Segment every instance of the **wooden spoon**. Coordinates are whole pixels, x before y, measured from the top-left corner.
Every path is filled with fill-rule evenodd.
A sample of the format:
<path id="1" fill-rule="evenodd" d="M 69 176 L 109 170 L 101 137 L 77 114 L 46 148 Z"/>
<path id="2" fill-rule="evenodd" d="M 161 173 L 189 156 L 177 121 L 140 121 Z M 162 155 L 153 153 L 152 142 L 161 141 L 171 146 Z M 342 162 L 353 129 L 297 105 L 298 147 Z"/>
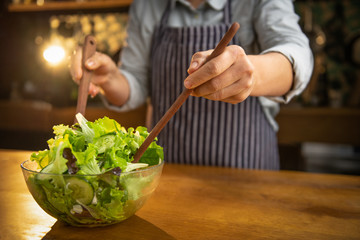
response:
<path id="1" fill-rule="evenodd" d="M 143 154 L 154 139 L 160 132 L 167 123 L 178 110 L 185 101 L 188 98 L 192 91 L 192 89 L 185 88 L 173 104 L 159 121 L 152 130 L 138 150 L 135 155 L 133 162 L 138 162 Z M 238 30 L 240 26 L 236 21 L 229 29 L 225 34 L 212 53 L 206 60 L 206 62 L 211 59 L 216 57 L 222 53 L 235 35 Z"/>
<path id="2" fill-rule="evenodd" d="M 90 35 L 85 36 L 85 41 L 83 47 L 82 62 L 82 66 L 83 74 L 79 84 L 77 104 L 76 113 L 80 113 L 85 116 L 85 112 L 87 103 L 89 88 L 90 83 L 92 75 L 92 72 L 85 67 L 85 63 L 87 59 L 91 57 L 96 51 L 96 44 L 95 37 Z M 77 123 L 76 117 L 75 119 L 75 123 Z"/>

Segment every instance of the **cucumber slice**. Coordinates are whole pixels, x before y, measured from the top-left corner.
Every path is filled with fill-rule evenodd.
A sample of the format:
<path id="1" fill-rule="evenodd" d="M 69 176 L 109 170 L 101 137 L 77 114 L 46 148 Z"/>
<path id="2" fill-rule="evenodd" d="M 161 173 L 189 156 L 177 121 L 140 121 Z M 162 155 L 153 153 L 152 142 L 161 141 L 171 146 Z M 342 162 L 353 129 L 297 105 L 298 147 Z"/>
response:
<path id="1" fill-rule="evenodd" d="M 44 180 L 48 180 L 52 178 L 52 176 L 47 174 L 36 174 L 36 179 L 41 181 Z M 47 166 L 43 168 L 40 172 L 43 173 L 49 173 L 50 168 L 51 170 L 51 165 L 47 165 Z"/>
<path id="2" fill-rule="evenodd" d="M 81 179 L 77 177 L 71 177 L 66 179 L 66 188 L 72 191 L 71 196 L 76 200 L 82 204 L 87 205 L 91 203 L 94 196 L 94 192 L 93 188 L 89 182 L 83 179 Z"/>

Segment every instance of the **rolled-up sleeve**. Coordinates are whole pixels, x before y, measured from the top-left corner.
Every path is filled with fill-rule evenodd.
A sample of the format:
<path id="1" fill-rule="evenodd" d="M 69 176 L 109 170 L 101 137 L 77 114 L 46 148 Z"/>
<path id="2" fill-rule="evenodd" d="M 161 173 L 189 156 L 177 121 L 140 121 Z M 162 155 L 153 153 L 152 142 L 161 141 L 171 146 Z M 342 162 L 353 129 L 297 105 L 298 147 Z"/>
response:
<path id="1" fill-rule="evenodd" d="M 259 1 L 259 3 L 254 10 L 254 26 L 256 30 L 261 54 L 272 52 L 278 52 L 284 55 L 289 60 L 292 65 L 294 77 L 293 85 L 290 91 L 283 96 L 269 97 L 268 98 L 274 101 L 282 103 L 287 103 L 295 96 L 300 94 L 306 87 L 310 79 L 313 69 L 313 56 L 309 45 L 309 41 L 298 24 L 299 17 L 294 11 L 294 7 L 291 0 L 281 0 L 265 1 Z"/>

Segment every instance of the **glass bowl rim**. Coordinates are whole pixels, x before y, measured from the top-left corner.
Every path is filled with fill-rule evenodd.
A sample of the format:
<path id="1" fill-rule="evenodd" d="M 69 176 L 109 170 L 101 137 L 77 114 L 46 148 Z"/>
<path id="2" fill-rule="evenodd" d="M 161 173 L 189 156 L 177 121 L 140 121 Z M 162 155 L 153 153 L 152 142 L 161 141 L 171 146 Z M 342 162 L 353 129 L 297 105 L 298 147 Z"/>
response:
<path id="1" fill-rule="evenodd" d="M 25 163 L 28 162 L 32 162 L 30 159 L 23 161 L 20 165 L 23 170 L 27 172 L 38 174 L 41 174 L 51 176 L 61 176 L 76 177 L 74 176 L 83 177 L 94 177 L 104 175 L 104 173 L 96 174 L 67 174 L 49 173 L 45 173 L 29 169 L 24 166 Z M 138 170 L 127 172 L 121 172 L 119 176 L 131 174 L 141 173 L 150 171 L 160 167 L 164 165 L 164 160 L 160 159 L 160 163 L 159 164 L 150 166 L 151 167 L 142 168 Z"/>

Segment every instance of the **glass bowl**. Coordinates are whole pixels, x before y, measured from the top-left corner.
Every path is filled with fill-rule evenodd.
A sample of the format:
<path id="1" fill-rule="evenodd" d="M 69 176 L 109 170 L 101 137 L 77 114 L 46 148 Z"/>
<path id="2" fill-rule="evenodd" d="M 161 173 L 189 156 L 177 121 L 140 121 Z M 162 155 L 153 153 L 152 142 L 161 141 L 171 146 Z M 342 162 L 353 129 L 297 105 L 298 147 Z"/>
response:
<path id="1" fill-rule="evenodd" d="M 37 163 L 29 160 L 21 164 L 22 171 L 29 190 L 36 201 L 42 209 L 50 215 L 73 226 L 90 227 L 104 226 L 120 222 L 134 215 L 144 204 L 158 186 L 164 163 L 162 160 L 160 164 L 154 166 L 129 172 L 117 173 L 113 171 L 102 174 L 94 175 L 82 175 L 60 174 L 41 173 Z"/>

